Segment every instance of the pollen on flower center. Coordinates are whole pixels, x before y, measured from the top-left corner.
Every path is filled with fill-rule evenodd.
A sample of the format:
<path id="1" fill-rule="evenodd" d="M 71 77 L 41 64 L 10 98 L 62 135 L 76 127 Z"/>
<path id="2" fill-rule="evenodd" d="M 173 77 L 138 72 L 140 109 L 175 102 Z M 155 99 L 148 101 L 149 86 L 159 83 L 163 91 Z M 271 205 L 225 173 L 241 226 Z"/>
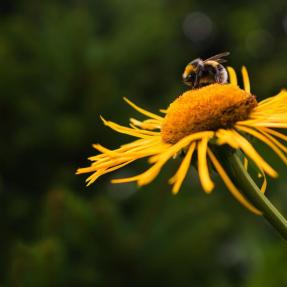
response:
<path id="1" fill-rule="evenodd" d="M 212 130 L 216 130 L 220 128 L 231 128 L 237 121 L 246 120 L 249 114 L 257 104 L 255 96 L 245 91 L 234 85 L 228 84 L 224 85 L 218 84 L 213 84 L 202 88 L 185 92 L 172 103 L 171 102 L 161 128 L 161 134 L 163 142 L 174 144 L 186 136 L 196 132 Z"/>

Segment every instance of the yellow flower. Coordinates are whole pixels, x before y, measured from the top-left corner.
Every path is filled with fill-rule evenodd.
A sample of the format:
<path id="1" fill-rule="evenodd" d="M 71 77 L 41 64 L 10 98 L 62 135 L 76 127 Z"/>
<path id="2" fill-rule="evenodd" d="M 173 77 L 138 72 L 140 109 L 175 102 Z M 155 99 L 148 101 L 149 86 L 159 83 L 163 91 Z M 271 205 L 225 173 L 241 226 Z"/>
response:
<path id="1" fill-rule="evenodd" d="M 166 110 L 162 110 L 163 117 L 143 109 L 126 99 L 127 103 L 147 118 L 142 121 L 131 118 L 129 128 L 101 118 L 105 124 L 117 132 L 132 136 L 138 139 L 115 150 L 108 149 L 98 144 L 92 146 L 101 153 L 88 159 L 93 163 L 88 167 L 78 169 L 77 174 L 92 173 L 87 180 L 89 186 L 102 175 L 118 169 L 138 159 L 147 157 L 151 167 L 142 173 L 132 177 L 112 180 L 113 183 L 122 183 L 136 181 L 141 186 L 148 184 L 156 177 L 167 161 L 183 154 L 182 160 L 177 171 L 169 181 L 172 186 L 172 192 L 176 193 L 179 191 L 193 158 L 197 157 L 197 168 L 201 184 L 205 192 L 209 193 L 214 189 L 214 184 L 210 176 L 208 162 L 210 162 L 234 197 L 242 204 L 257 215 L 261 212 L 253 206 L 238 189 L 232 181 L 218 158 L 212 147 L 216 146 L 227 145 L 235 150 L 240 150 L 244 155 L 245 166 L 249 159 L 255 163 L 263 176 L 262 193 L 266 188 L 266 182 L 265 173 L 272 177 L 276 177 L 277 173 L 263 158 L 248 140 L 246 134 L 256 138 L 267 145 L 287 164 L 287 148 L 279 140 L 287 141 L 287 136 L 279 132 L 273 128 L 287 128 L 287 93 L 284 89 L 277 95 L 257 103 L 255 96 L 250 93 L 250 84 L 247 70 L 243 66 L 242 71 L 244 89 L 240 89 L 237 84 L 237 77 L 234 70 L 229 67 L 230 84 L 213 84 L 199 89 L 187 91 L 177 98 Z"/>

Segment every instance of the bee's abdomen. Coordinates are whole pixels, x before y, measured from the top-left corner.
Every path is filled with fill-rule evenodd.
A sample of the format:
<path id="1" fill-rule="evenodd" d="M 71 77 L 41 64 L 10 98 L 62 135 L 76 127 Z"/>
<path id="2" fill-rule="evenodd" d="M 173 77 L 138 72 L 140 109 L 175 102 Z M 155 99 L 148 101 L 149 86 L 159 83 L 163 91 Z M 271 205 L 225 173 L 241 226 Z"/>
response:
<path id="1" fill-rule="evenodd" d="M 222 84 L 227 83 L 228 77 L 227 71 L 226 70 L 224 66 L 214 61 L 209 61 L 209 62 L 205 64 L 205 68 L 202 74 L 201 80 L 200 81 L 200 85 L 203 86 L 213 83 L 218 83 Z"/>
<path id="2" fill-rule="evenodd" d="M 219 63 L 217 68 L 216 75 L 216 82 L 217 82 L 222 84 L 227 83 L 228 79 L 228 75 L 226 70 L 224 66 L 220 64 Z"/>

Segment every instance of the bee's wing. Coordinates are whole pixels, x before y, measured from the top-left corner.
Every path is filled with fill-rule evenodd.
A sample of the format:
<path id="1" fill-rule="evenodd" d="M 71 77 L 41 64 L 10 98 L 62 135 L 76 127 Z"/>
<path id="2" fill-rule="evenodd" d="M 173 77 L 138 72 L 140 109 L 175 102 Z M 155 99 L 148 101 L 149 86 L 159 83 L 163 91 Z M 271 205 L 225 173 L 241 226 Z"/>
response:
<path id="1" fill-rule="evenodd" d="M 226 56 L 230 55 L 230 52 L 225 52 L 218 54 L 209 58 L 205 60 L 204 61 L 204 62 L 211 61 L 215 61 L 219 63 L 223 63 L 227 61 L 226 59 L 222 59 L 222 57 L 226 57 Z"/>

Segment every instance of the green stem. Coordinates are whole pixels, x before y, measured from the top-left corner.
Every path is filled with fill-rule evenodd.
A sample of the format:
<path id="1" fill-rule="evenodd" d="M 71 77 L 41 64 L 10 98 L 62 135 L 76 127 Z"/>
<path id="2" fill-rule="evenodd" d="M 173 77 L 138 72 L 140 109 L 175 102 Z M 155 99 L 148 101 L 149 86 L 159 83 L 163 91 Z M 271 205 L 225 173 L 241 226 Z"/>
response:
<path id="1" fill-rule="evenodd" d="M 234 183 L 238 186 L 241 191 L 252 204 L 263 213 L 263 215 L 268 221 L 281 235 L 287 241 L 287 221 L 277 209 L 259 189 L 242 164 L 242 163 L 237 154 L 233 151 L 226 147 L 222 147 L 215 150 L 215 151 L 226 171 Z"/>

